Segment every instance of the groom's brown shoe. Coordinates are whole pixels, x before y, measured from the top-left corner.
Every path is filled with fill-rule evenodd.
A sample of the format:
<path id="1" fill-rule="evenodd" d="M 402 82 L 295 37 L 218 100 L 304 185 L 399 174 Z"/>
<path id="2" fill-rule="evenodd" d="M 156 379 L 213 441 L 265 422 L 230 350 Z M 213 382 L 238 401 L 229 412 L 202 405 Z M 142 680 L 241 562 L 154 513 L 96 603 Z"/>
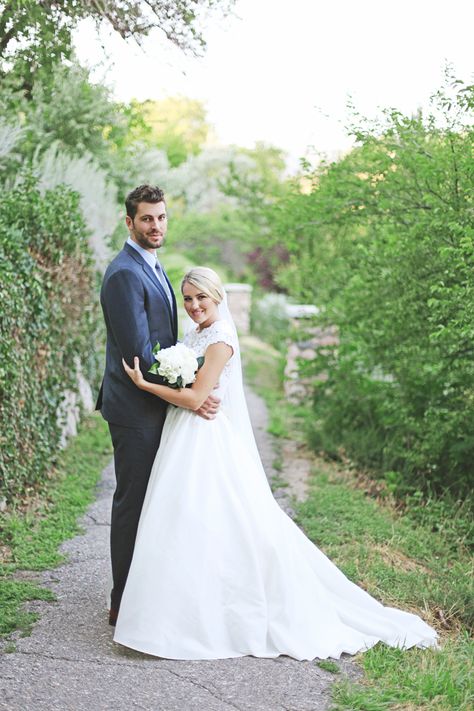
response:
<path id="1" fill-rule="evenodd" d="M 109 625 L 114 626 L 116 625 L 116 623 L 118 615 L 118 610 L 113 608 L 112 607 L 109 611 Z"/>

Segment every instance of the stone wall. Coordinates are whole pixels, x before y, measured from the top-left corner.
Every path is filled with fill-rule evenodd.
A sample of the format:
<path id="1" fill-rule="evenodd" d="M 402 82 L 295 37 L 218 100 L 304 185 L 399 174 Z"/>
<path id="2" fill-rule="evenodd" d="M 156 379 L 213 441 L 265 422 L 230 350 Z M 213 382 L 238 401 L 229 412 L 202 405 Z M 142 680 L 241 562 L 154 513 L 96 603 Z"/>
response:
<path id="1" fill-rule="evenodd" d="M 291 330 L 298 335 L 288 345 L 285 373 L 284 389 L 286 397 L 292 402 L 297 403 L 303 400 L 311 394 L 311 386 L 312 378 L 306 378 L 301 375 L 299 365 L 299 360 L 310 361 L 314 359 L 317 352 L 325 347 L 337 345 L 338 341 L 337 331 L 335 327 L 323 328 L 311 325 L 312 319 L 318 312 L 317 307 L 310 305 L 288 305 L 287 311 L 290 319 Z M 326 374 L 322 373 L 315 377 L 324 378 Z"/>
<path id="2" fill-rule="evenodd" d="M 63 401 L 57 411 L 57 422 L 61 429 L 60 448 L 64 448 L 67 444 L 69 438 L 77 435 L 77 428 L 82 414 L 88 414 L 94 410 L 95 403 L 93 394 L 90 385 L 83 374 L 79 358 L 75 362 L 78 392 L 66 390 L 63 395 Z"/>
<path id="3" fill-rule="evenodd" d="M 224 285 L 227 295 L 229 309 L 234 320 L 238 333 L 242 335 L 248 334 L 250 330 L 250 316 L 252 292 L 252 286 L 242 283 L 228 283 Z"/>

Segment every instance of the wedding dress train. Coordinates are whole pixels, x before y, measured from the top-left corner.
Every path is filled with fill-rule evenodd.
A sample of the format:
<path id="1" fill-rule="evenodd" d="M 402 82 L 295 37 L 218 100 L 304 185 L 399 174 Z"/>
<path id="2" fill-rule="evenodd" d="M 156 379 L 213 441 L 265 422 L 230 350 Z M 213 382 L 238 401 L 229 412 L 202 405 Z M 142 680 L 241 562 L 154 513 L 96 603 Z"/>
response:
<path id="1" fill-rule="evenodd" d="M 189 410 L 169 407 L 160 447 L 154 463 L 141 516 L 132 564 L 121 604 L 114 640 L 122 645 L 157 656 L 176 659 L 212 659 L 244 656 L 273 657 L 284 654 L 300 660 L 333 657 L 368 649 L 380 641 L 395 647 L 436 646 L 436 632 L 416 615 L 382 605 L 350 580 L 310 541 L 274 500 L 258 456 L 227 416 L 224 396 L 222 409 L 213 421 L 205 421 Z M 219 320 L 200 333 L 194 330 L 185 341 L 201 356 L 210 343 L 224 341 L 236 348 L 235 336 L 226 321 Z M 229 360 L 219 386 L 223 395 L 233 359 Z"/>

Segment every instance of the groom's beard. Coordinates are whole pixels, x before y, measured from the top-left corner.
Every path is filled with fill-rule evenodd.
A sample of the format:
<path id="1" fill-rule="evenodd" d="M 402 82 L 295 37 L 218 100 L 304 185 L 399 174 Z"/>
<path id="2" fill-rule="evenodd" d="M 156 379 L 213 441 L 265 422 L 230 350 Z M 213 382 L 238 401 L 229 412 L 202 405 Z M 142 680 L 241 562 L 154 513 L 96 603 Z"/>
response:
<path id="1" fill-rule="evenodd" d="M 163 244 L 165 236 L 164 234 L 155 231 L 151 231 L 146 233 L 140 231 L 135 228 L 131 230 L 133 237 L 139 245 L 145 249 L 156 249 L 160 248 Z"/>

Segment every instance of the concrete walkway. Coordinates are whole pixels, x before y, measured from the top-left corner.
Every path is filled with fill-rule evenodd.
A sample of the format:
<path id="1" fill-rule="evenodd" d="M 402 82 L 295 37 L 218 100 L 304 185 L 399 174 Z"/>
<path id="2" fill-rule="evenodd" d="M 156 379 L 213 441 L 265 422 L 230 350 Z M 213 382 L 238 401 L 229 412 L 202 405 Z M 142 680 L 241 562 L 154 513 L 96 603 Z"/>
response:
<path id="1" fill-rule="evenodd" d="M 114 484 L 113 466 L 109 465 L 104 471 L 98 490 L 98 497 L 83 519 L 84 534 L 65 543 L 62 548 L 68 559 L 64 565 L 42 575 L 43 583 L 56 593 L 57 603 L 34 602 L 29 607 L 41 613 L 30 637 L 18 639 L 16 651 L 0 658 L 0 709 L 7 711 L 227 711 L 320 711 L 330 708 L 330 687 L 336 676 L 321 669 L 313 662 L 299 662 L 289 658 L 267 659 L 244 658 L 214 661 L 176 661 L 160 659 L 126 650 L 112 642 L 113 628 L 108 626 L 106 615 L 106 593 L 109 564 L 108 544 L 110 505 Z M 266 432 L 266 413 L 263 401 L 248 392 L 249 406 L 261 454 L 269 477 L 274 473 L 271 466 L 274 456 L 271 438 Z M 357 673 L 351 660 L 339 661 L 340 670 L 351 676 Z"/>

